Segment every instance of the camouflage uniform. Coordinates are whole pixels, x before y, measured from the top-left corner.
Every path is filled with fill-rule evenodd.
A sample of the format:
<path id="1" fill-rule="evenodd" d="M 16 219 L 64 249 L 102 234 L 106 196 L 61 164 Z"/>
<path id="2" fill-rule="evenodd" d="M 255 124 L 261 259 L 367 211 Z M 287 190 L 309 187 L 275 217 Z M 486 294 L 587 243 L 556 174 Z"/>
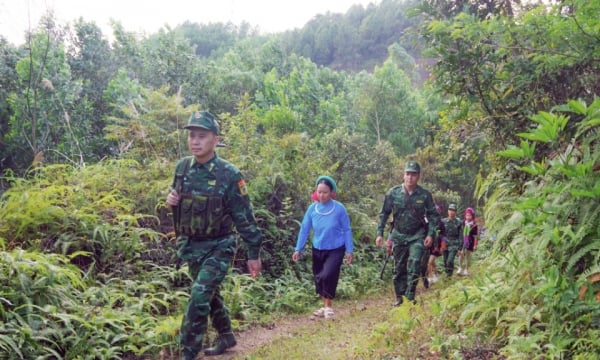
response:
<path id="1" fill-rule="evenodd" d="M 178 237 L 177 242 L 179 257 L 188 263 L 190 274 L 193 280 L 188 306 L 182 322 L 180 338 L 184 359 L 194 359 L 202 347 L 203 337 L 207 329 L 207 317 L 211 316 L 211 322 L 219 334 L 231 334 L 231 322 L 219 290 L 220 285 L 227 273 L 236 248 L 236 236 L 233 232 L 233 225 L 248 246 L 248 260 L 258 259 L 261 241 L 261 235 L 255 220 L 244 180 L 239 170 L 233 165 L 215 155 L 211 160 L 204 164 L 198 163 L 193 156 L 179 160 L 176 169 L 176 174 L 183 174 L 182 188 L 180 193 Z M 171 187 L 177 187 L 177 175 Z"/>
<path id="2" fill-rule="evenodd" d="M 457 217 L 452 220 L 449 218 L 444 218 L 442 221 L 445 227 L 447 242 L 447 246 L 443 253 L 444 266 L 446 274 L 449 276 L 451 276 L 454 270 L 454 261 L 458 251 L 462 246 L 463 241 L 461 235 L 462 237 L 462 221 Z"/>
<path id="3" fill-rule="evenodd" d="M 384 203 L 380 212 L 377 232 L 378 236 L 383 236 L 385 225 L 390 214 L 392 214 L 394 227 L 391 235 L 393 243 L 394 267 L 394 288 L 397 299 L 401 302 L 402 296 L 406 296 L 409 300 L 414 301 L 416 287 L 420 274 L 420 261 L 425 248 L 424 241 L 427 235 L 434 237 L 439 219 L 439 215 L 435 207 L 431 193 L 418 185 L 409 197 L 411 203 L 419 217 L 417 217 L 409 204 L 405 201 L 405 189 L 403 184 L 392 188 L 386 193 Z M 429 225 L 423 223 L 424 217 L 428 219 Z"/>

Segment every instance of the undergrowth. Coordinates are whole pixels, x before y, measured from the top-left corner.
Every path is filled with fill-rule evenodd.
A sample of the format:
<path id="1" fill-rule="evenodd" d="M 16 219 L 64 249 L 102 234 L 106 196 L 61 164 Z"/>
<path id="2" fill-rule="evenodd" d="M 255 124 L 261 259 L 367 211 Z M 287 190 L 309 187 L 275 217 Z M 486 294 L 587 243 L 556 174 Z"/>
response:
<path id="1" fill-rule="evenodd" d="M 476 276 L 469 279 L 453 280 L 428 293 L 426 302 L 383 311 L 385 316 L 357 329 L 366 335 L 356 336 L 352 329 L 326 324 L 315 335 L 344 330 L 340 333 L 354 341 L 333 338 L 333 343 L 318 340 L 330 353 L 347 358 L 442 358 L 456 359 L 484 357 L 499 359 L 594 359 L 600 347 L 600 164 L 598 142 L 600 100 L 589 105 L 574 101 L 551 112 L 534 115 L 531 131 L 521 134 L 522 143 L 499 154 L 511 159 L 514 171 L 524 172 L 527 181 L 519 185 L 494 173 L 479 188 L 487 196 L 485 220 L 493 247 L 482 252 Z M 61 359 L 132 359 L 157 356 L 162 351 L 177 353 L 176 341 L 190 283 L 186 268 L 174 268 L 174 245 L 169 232 L 169 217 L 163 201 L 170 173 L 163 163 L 141 164 L 131 160 L 115 160 L 79 169 L 57 164 L 33 169 L 25 179 L 4 174 L 11 187 L 1 195 L 0 216 L 0 350 L 10 359 L 52 358 Z M 236 331 L 255 323 L 268 322 L 277 316 L 306 313 L 319 303 L 313 289 L 309 255 L 299 265 L 290 262 L 294 240 L 290 228 L 294 223 L 293 201 L 281 201 L 278 216 L 262 207 L 257 214 L 268 227 L 268 266 L 262 278 L 250 279 L 236 261 L 222 292 L 230 308 Z M 337 295 L 342 302 L 378 293 L 386 286 L 378 279 L 383 257 L 368 241 L 369 211 L 349 206 L 360 238 L 356 245 L 355 263 L 344 267 Z M 574 139 L 566 142 L 560 137 L 569 119 L 564 112 L 579 118 Z M 555 149 L 551 158 L 536 156 L 536 143 Z M 299 338 L 296 347 L 307 346 Z M 280 234 L 277 224 L 287 226 Z"/>

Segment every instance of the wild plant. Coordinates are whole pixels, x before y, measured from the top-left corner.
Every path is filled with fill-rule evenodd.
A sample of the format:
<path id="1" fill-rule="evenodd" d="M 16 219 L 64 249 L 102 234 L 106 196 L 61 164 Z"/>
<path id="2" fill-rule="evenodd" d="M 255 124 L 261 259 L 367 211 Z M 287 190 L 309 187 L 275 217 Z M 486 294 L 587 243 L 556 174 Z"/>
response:
<path id="1" fill-rule="evenodd" d="M 510 183 L 498 183 L 488 202 L 485 218 L 489 230 L 498 235 L 494 252 L 485 262 L 486 274 L 462 290 L 464 307 L 456 324 L 472 335 L 484 334 L 504 343 L 501 353 L 508 358 L 563 358 L 585 358 L 598 349 L 599 283 L 596 279 L 599 273 L 600 245 L 600 218 L 600 186 L 598 134 L 600 121 L 600 99 L 588 106 L 576 100 L 555 108 L 555 113 L 539 113 L 531 118 L 535 125 L 529 132 L 518 134 L 524 139 L 519 146 L 512 147 L 499 153 L 515 162 L 515 171 L 524 171 L 529 179 L 518 187 Z M 562 138 L 570 119 L 564 113 L 569 113 L 578 120 L 575 124 L 575 137 L 566 143 Z M 536 151 L 537 145 L 544 146 L 550 155 L 540 156 Z M 447 300 L 448 311 L 453 308 L 453 301 Z M 456 295 L 462 292 L 454 288 Z"/>

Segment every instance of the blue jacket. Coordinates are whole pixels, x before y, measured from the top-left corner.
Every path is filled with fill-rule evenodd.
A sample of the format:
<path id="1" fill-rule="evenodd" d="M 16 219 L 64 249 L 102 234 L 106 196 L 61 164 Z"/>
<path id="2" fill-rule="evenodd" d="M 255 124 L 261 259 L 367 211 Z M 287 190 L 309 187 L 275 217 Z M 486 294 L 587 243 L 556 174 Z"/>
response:
<path id="1" fill-rule="evenodd" d="M 295 249 L 296 251 L 300 251 L 304 248 L 312 229 L 313 233 L 312 243 L 313 247 L 319 250 L 330 250 L 345 246 L 345 253 L 353 253 L 353 236 L 349 216 L 346 209 L 343 204 L 335 200 L 331 200 L 326 203 L 314 202 L 308 208 L 303 218 Z"/>

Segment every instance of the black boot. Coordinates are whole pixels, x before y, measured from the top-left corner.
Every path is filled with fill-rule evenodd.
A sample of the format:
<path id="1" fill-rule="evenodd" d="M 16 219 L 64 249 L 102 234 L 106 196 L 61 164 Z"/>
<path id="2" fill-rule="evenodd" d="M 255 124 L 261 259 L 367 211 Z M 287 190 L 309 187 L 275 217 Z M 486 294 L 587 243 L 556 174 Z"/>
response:
<path id="1" fill-rule="evenodd" d="M 402 298 L 398 298 L 396 302 L 392 305 L 395 307 L 402 305 L 403 301 L 403 299 Z"/>
<path id="2" fill-rule="evenodd" d="M 204 350 L 204 354 L 208 356 L 220 355 L 224 353 L 226 349 L 234 347 L 237 343 L 233 333 L 229 332 L 230 333 L 220 334 L 218 337 L 213 347 L 208 348 Z"/>

